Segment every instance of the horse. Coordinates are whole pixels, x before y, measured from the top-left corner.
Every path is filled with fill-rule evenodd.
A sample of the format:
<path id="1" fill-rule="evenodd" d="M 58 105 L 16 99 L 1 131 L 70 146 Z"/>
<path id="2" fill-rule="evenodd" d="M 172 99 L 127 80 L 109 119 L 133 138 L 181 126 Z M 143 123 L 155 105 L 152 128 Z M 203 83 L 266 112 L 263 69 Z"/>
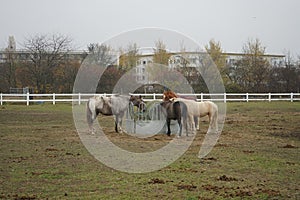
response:
<path id="1" fill-rule="evenodd" d="M 140 96 L 139 94 L 139 97 L 138 97 L 131 95 L 129 100 L 132 104 L 133 105 L 137 107 L 139 111 L 139 112 L 144 113 L 145 113 L 147 108 L 146 105 L 146 104 L 142 98 L 141 94 Z"/>
<path id="2" fill-rule="evenodd" d="M 168 132 L 167 130 L 167 135 L 170 136 L 171 134 L 170 124 L 171 120 L 177 120 L 180 129 L 179 132 L 179 136 L 181 136 L 182 132 L 182 119 L 183 117 L 183 122 L 186 128 L 186 135 L 188 136 L 187 126 L 186 122 L 187 114 L 187 107 L 185 104 L 185 103 L 178 101 L 175 102 L 171 101 L 164 101 L 159 104 L 165 109 L 162 109 L 163 112 L 166 117 L 167 126 Z"/>
<path id="3" fill-rule="evenodd" d="M 128 109 L 129 103 L 131 103 L 135 106 L 136 106 L 143 111 L 145 110 L 145 104 L 144 104 L 142 99 L 134 96 L 116 95 L 114 95 L 110 97 L 102 96 L 98 96 L 90 98 L 87 103 L 87 122 L 91 133 L 94 134 L 93 122 L 95 120 L 99 113 L 103 115 L 109 116 L 113 115 L 115 120 L 115 130 L 118 134 L 119 130 L 118 127 L 120 128 L 120 132 L 123 132 L 122 127 L 122 120 L 127 109 Z"/>
<path id="4" fill-rule="evenodd" d="M 193 100 L 185 99 L 178 97 L 178 95 L 172 91 L 165 91 L 163 95 L 163 100 L 166 101 L 170 100 L 173 101 L 179 101 L 183 102 L 187 105 L 188 109 L 188 113 L 189 117 L 187 118 L 191 119 L 193 117 L 194 119 L 200 117 L 208 116 L 209 118 L 209 128 L 208 132 L 217 132 L 218 130 L 217 124 L 218 114 L 218 108 L 216 104 L 210 101 L 198 102 L 197 102 Z M 190 121 L 193 131 L 195 128 L 195 119 L 194 121 Z"/>

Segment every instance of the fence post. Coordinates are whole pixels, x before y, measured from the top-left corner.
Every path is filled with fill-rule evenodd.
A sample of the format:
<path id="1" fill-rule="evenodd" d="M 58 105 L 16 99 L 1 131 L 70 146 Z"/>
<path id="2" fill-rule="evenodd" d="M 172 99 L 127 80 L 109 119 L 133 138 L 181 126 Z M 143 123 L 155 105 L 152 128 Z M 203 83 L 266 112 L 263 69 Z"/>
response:
<path id="1" fill-rule="evenodd" d="M 55 105 L 55 93 L 53 93 L 53 105 Z"/>
<path id="2" fill-rule="evenodd" d="M 250 94 L 246 93 L 246 102 L 249 102 L 249 95 Z"/>
<path id="3" fill-rule="evenodd" d="M 153 100 L 156 100 L 156 95 L 157 94 L 153 93 Z"/>
<path id="4" fill-rule="evenodd" d="M 81 95 L 82 94 L 78 93 L 78 104 L 81 105 Z"/>
<path id="5" fill-rule="evenodd" d="M 226 103 L 226 93 L 224 93 L 224 103 Z"/>
<path id="6" fill-rule="evenodd" d="M 201 93 L 200 98 L 201 98 L 201 102 L 203 102 L 203 93 Z"/>
<path id="7" fill-rule="evenodd" d="M 271 93 L 267 94 L 270 96 L 268 96 L 269 98 L 269 102 L 271 102 Z"/>
<path id="8" fill-rule="evenodd" d="M 26 105 L 29 106 L 29 92 L 27 92 L 26 95 Z"/>
<path id="9" fill-rule="evenodd" d="M 2 93 L 0 93 L 0 97 L 1 107 L 3 104 L 3 97 Z"/>
<path id="10" fill-rule="evenodd" d="M 293 92 L 291 92 L 291 102 L 293 102 Z"/>

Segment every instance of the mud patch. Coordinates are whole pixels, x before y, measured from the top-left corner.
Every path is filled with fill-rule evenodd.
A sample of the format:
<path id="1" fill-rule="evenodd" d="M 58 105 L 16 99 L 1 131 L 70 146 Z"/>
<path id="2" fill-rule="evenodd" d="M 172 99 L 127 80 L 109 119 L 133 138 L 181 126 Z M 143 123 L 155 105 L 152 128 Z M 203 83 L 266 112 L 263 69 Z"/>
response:
<path id="1" fill-rule="evenodd" d="M 147 182 L 150 184 L 165 184 L 165 181 L 161 179 L 157 178 L 154 178 L 150 180 Z"/>
<path id="2" fill-rule="evenodd" d="M 217 180 L 222 181 L 238 181 L 238 179 L 233 177 L 229 177 L 225 175 L 223 175 L 219 177 L 218 176 Z"/>
<path id="3" fill-rule="evenodd" d="M 299 148 L 295 146 L 290 144 L 287 144 L 283 146 L 277 146 L 280 148 Z"/>
<path id="4" fill-rule="evenodd" d="M 193 191 L 197 189 L 197 186 L 196 186 L 192 184 L 180 184 L 176 185 L 177 189 L 180 190 L 184 190 Z"/>

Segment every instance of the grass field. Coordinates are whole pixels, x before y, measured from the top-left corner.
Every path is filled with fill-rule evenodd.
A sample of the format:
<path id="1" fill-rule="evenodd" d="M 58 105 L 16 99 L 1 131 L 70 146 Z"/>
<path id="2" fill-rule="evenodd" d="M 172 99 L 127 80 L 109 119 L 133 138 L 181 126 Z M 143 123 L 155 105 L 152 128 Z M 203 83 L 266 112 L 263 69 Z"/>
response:
<path id="1" fill-rule="evenodd" d="M 197 156 L 208 125 L 206 118 L 201 121 L 201 131 L 197 133 L 196 137 L 190 148 L 185 154 L 172 164 L 158 171 L 144 174 L 132 174 L 120 172 L 105 166 L 90 155 L 81 142 L 74 126 L 71 105 L 64 104 L 50 105 L 5 105 L 0 107 L 0 122 L 1 126 L 0 141 L 0 199 L 165 199 L 300 199 L 300 102 L 255 102 L 251 103 L 228 103 L 226 121 L 222 134 L 213 150 L 201 161 Z M 166 144 L 171 139 L 164 135 L 158 135 L 145 139 L 139 139 L 123 134 L 116 134 L 113 130 L 113 122 L 111 117 L 98 117 L 100 123 L 111 140 L 121 147 L 131 151 L 142 152 L 156 149 Z"/>

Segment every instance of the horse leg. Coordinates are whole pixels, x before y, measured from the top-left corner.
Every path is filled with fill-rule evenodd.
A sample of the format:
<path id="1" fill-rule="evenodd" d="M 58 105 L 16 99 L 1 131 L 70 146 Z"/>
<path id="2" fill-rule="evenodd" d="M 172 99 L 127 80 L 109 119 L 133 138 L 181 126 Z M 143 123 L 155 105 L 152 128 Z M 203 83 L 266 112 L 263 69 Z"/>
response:
<path id="1" fill-rule="evenodd" d="M 90 119 L 88 116 L 87 123 L 88 121 L 89 132 L 93 134 L 96 134 L 94 133 L 93 122 L 94 121 L 90 116 Z"/>
<path id="2" fill-rule="evenodd" d="M 183 118 L 182 122 L 183 120 L 183 125 L 185 128 L 186 134 L 188 137 L 188 129 L 187 118 Z"/>
<path id="3" fill-rule="evenodd" d="M 194 117 L 191 113 L 188 118 L 189 118 L 189 128 L 192 134 L 195 134 L 196 133 L 195 126 Z"/>
<path id="4" fill-rule="evenodd" d="M 122 124 L 123 118 L 125 114 L 125 112 L 121 112 L 119 115 L 119 125 L 120 131 L 121 133 L 125 132 L 126 134 L 126 130 L 123 130 L 122 128 Z"/>
<path id="5" fill-rule="evenodd" d="M 171 134 L 170 125 L 170 121 L 172 120 L 168 119 L 167 120 L 167 130 L 168 128 L 167 135 L 170 136 Z"/>
<path id="6" fill-rule="evenodd" d="M 211 123 L 212 128 L 213 126 L 213 130 L 216 134 L 218 131 L 218 123 L 217 125 L 218 119 L 218 111 L 216 111 L 212 114 Z"/>
<path id="7" fill-rule="evenodd" d="M 118 128 L 118 122 L 119 120 L 117 115 L 115 118 L 115 130 L 118 134 L 119 133 Z"/>
<path id="8" fill-rule="evenodd" d="M 199 118 L 196 116 L 194 116 L 195 129 L 198 130 L 200 130 L 199 122 Z"/>
<path id="9" fill-rule="evenodd" d="M 182 132 L 182 127 L 181 118 L 179 118 L 177 119 L 179 126 L 179 136 L 181 136 Z"/>
<path id="10" fill-rule="evenodd" d="M 208 132 L 217 132 L 217 112 L 213 112 L 215 113 L 209 113 L 209 128 Z"/>
<path id="11" fill-rule="evenodd" d="M 89 103 L 91 102 L 88 102 L 87 107 L 87 114 L 86 118 L 87 116 L 87 121 L 89 129 L 89 131 L 91 134 L 95 134 L 95 131 L 93 127 L 93 123 L 97 116 L 96 117 L 96 112 L 89 107 Z"/>
<path id="12" fill-rule="evenodd" d="M 119 125 L 120 133 L 123 133 L 122 124 L 122 118 L 120 118 L 119 121 Z"/>

